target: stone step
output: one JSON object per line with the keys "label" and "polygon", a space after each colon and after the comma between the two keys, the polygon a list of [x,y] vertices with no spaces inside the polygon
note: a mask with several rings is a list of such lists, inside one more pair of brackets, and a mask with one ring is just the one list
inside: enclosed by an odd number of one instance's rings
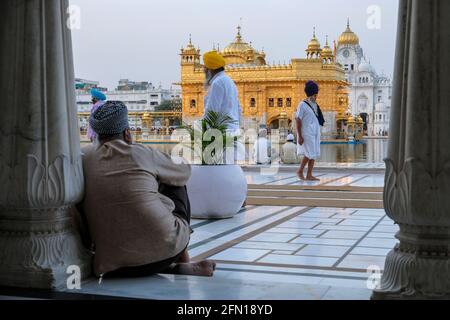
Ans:
{"label": "stone step", "polygon": [[380,192],[363,192],[341,191],[332,191],[310,190],[297,190],[275,189],[248,189],[248,196],[267,197],[284,197],[307,198],[326,198],[354,200],[383,200],[383,194]]}
{"label": "stone step", "polygon": [[249,195],[246,200],[247,205],[255,205],[278,206],[295,206],[318,207],[326,207],[353,208],[382,209],[383,209],[383,201],[381,200],[346,199],[338,198],[312,198],[290,197],[281,197],[259,196]]}
{"label": "stone step", "polygon": [[280,185],[258,184],[248,184],[248,189],[261,190],[261,189],[266,190],[305,190],[328,191],[336,191],[359,192],[369,192],[382,193],[385,188],[379,187],[366,187],[344,186],[336,186],[314,185],[310,186],[306,185]]}

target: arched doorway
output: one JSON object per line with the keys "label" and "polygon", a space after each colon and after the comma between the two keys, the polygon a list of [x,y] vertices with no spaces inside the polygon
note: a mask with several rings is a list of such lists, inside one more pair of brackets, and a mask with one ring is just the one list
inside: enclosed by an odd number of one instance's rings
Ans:
{"label": "arched doorway", "polygon": [[270,122],[269,123],[268,128],[271,130],[275,129],[279,129],[280,127],[280,123],[279,119],[275,119]]}
{"label": "arched doorway", "polygon": [[364,123],[363,126],[363,131],[366,136],[368,131],[368,127],[369,115],[367,113],[361,113],[360,115]]}
{"label": "arched doorway", "polygon": [[292,129],[292,120],[282,116],[283,115],[281,115],[268,120],[268,123],[267,128],[272,129],[282,129],[291,131]]}

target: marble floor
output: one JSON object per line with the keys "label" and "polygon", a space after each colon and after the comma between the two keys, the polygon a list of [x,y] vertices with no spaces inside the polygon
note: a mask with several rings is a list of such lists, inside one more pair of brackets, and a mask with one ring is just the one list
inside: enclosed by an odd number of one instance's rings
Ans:
{"label": "marble floor", "polygon": [[[111,296],[154,299],[222,299],[226,300],[235,299],[287,299],[291,300],[310,299],[369,299],[374,278],[378,279],[383,269],[386,255],[398,243],[394,236],[398,229],[386,215],[383,209],[291,206],[253,206],[249,205],[232,219],[218,220],[192,220],[194,232],[188,249],[193,260],[210,259],[217,261],[217,270],[213,278],[160,274],[149,277],[134,279],[104,279],[100,285],[96,278],[82,282],[82,288],[79,293]],[[318,174],[322,179],[316,186],[326,185],[381,188],[383,184],[383,174],[354,174],[336,172]],[[249,184],[282,185],[302,184],[289,173],[266,176],[254,172],[246,174]]]}
{"label": "marble floor", "polygon": [[[381,162],[345,162],[341,163],[318,161],[315,166],[318,169],[385,169],[385,163]],[[298,165],[287,165],[280,163],[278,164],[273,164],[282,168],[287,168],[298,167]],[[254,168],[261,167],[260,165],[245,165],[246,168]]]}
{"label": "marble floor", "polygon": [[322,171],[318,169],[315,175],[321,180],[316,182],[306,181],[301,181],[297,178],[295,173],[297,167],[292,167],[292,170],[282,170],[263,168],[246,172],[247,183],[251,185],[258,185],[271,186],[275,185],[282,186],[343,186],[355,187],[376,188],[383,188],[384,184],[384,172],[372,171],[373,168],[368,168],[367,172],[358,171],[357,173],[351,171],[334,170],[336,171]]}

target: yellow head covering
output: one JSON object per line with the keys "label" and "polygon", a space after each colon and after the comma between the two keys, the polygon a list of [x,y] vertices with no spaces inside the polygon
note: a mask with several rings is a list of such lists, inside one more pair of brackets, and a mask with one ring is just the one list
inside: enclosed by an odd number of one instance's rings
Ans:
{"label": "yellow head covering", "polygon": [[214,70],[225,67],[226,63],[224,58],[219,54],[215,51],[211,51],[206,53],[205,53],[203,57],[205,67],[209,69]]}

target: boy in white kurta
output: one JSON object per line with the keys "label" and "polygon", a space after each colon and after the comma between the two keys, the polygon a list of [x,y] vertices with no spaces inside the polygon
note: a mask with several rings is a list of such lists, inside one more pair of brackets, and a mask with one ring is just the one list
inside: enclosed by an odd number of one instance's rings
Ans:
{"label": "boy in white kurta", "polygon": [[[320,158],[320,138],[321,132],[318,118],[319,110],[320,110],[316,102],[319,89],[317,84],[312,81],[308,81],[305,86],[305,93],[307,94],[308,98],[300,103],[296,114],[296,118],[298,139],[298,156],[305,156],[297,173],[300,179],[314,181],[320,180],[313,176],[312,172],[314,167],[315,161]],[[304,175],[304,170],[307,164],[308,168],[306,179]]]}

